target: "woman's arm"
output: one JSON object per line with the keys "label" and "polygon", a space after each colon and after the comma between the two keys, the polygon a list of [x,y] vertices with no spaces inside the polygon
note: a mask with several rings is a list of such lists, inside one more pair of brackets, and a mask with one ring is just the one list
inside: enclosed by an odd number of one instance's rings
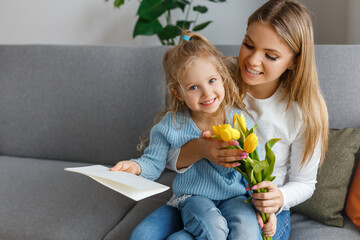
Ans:
{"label": "woman's arm", "polygon": [[305,140],[304,131],[301,131],[291,145],[290,166],[289,181],[279,188],[278,186],[272,182],[266,181],[256,185],[258,189],[263,188],[268,188],[268,193],[253,193],[252,197],[254,198],[254,204],[258,210],[267,213],[279,212],[283,209],[288,209],[301,203],[311,197],[315,189],[316,179],[321,153],[321,142],[318,143],[313,154],[308,163],[305,164],[301,167],[302,152],[305,145]]}
{"label": "woman's arm", "polygon": [[235,167],[239,165],[236,161],[246,158],[246,153],[241,150],[237,149],[225,149],[226,147],[238,145],[238,141],[232,141],[226,142],[218,140],[211,138],[211,131],[204,131],[199,138],[191,141],[182,146],[179,155],[177,159],[176,168],[179,169],[188,167],[195,163],[201,159],[204,158],[217,164],[227,168],[231,168]]}

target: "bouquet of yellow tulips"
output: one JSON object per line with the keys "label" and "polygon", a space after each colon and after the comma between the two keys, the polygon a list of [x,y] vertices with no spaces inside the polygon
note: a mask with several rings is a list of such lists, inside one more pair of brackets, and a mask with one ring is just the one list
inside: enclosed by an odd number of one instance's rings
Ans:
{"label": "bouquet of yellow tulips", "polygon": [[[246,180],[248,182],[250,189],[259,182],[266,181],[272,181],[276,178],[272,175],[275,163],[275,155],[271,149],[275,143],[282,139],[276,138],[270,139],[265,145],[265,150],[266,154],[265,159],[261,160],[257,151],[258,138],[254,133],[258,125],[256,125],[248,131],[246,124],[245,118],[242,112],[240,116],[236,113],[233,117],[233,129],[230,124],[225,124],[212,127],[213,133],[213,138],[221,139],[225,141],[235,140],[239,141],[239,145],[230,147],[227,148],[240,149],[248,153],[248,155],[245,159],[238,161],[241,165],[235,168]],[[261,212],[260,213],[265,224],[269,219],[269,214]],[[267,189],[256,189],[255,192],[267,192]],[[272,239],[272,237],[267,237],[263,234],[262,236],[264,240]],[[245,202],[251,203],[251,197]]]}

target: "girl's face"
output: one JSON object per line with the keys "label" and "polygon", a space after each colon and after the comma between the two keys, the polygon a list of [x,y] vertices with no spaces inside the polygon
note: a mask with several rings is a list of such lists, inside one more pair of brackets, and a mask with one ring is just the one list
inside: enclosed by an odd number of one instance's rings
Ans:
{"label": "girl's face", "polygon": [[295,62],[294,52],[286,45],[272,27],[266,23],[253,22],[249,25],[239,53],[238,61],[243,81],[250,86],[250,93],[256,98],[268,98],[276,91],[278,84],[279,78],[284,71],[294,66]]}
{"label": "girl's face", "polygon": [[180,81],[180,86],[176,94],[177,98],[181,101],[184,101],[186,105],[190,108],[192,117],[194,117],[206,114],[212,114],[216,113],[219,107],[225,96],[225,92],[222,78],[216,68],[214,64],[206,58],[201,57],[194,60],[191,64],[186,70],[183,77]]}

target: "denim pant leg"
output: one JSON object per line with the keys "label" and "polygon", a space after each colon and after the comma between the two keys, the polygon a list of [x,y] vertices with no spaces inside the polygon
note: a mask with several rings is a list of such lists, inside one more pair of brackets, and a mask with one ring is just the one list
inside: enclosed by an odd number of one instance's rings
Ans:
{"label": "denim pant leg", "polygon": [[194,240],[196,239],[193,235],[188,232],[184,230],[180,230],[182,231],[179,231],[173,234],[166,239],[167,240]]}
{"label": "denim pant leg", "polygon": [[290,211],[286,210],[283,211],[277,215],[277,227],[275,235],[273,236],[273,240],[287,240],[289,239],[290,231]]}
{"label": "denim pant leg", "polygon": [[256,218],[256,214],[255,210],[251,204],[244,202],[248,197],[242,196],[238,196],[236,197],[221,201],[218,207],[223,215],[227,221],[229,229],[229,233],[228,240],[262,240],[261,232]]}
{"label": "denim pant leg", "polygon": [[226,240],[228,235],[228,230],[227,223],[225,219],[213,201],[207,198],[199,196],[194,196],[187,198],[184,202],[179,204],[179,207],[183,221],[184,225],[184,230],[190,233],[198,239]]}
{"label": "denim pant leg", "polygon": [[180,213],[176,208],[167,205],[163,205],[148,216],[135,228],[131,235],[129,239],[132,240],[149,240],[147,239],[156,240],[161,240],[165,239],[170,235],[174,233],[183,229],[183,226]]}

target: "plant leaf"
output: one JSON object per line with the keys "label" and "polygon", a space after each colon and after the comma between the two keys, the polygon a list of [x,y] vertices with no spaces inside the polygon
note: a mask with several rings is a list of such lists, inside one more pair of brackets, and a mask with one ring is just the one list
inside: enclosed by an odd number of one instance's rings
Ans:
{"label": "plant leaf", "polygon": [[256,174],[257,173],[261,172],[261,171],[269,166],[269,164],[266,159],[263,160],[255,163],[253,168]]}
{"label": "plant leaf", "polygon": [[199,31],[207,27],[212,21],[208,21],[201,24],[197,24],[199,25],[194,26],[193,31]]}
{"label": "plant leaf", "polygon": [[176,22],[176,26],[177,26],[182,29],[190,29],[190,25],[194,22],[192,21],[188,21],[180,20]]}
{"label": "plant leaf", "polygon": [[243,202],[245,202],[251,204],[252,202],[252,198],[248,198],[248,199]]}
{"label": "plant leaf", "polygon": [[251,184],[251,181],[249,177],[246,173],[246,172],[243,171],[238,167],[233,168],[236,170],[244,177],[248,184]]}
{"label": "plant leaf", "polygon": [[[114,5],[117,9],[118,8],[122,5],[124,4],[125,0],[114,0]],[[109,0],[105,0],[107,1]]]}
{"label": "plant leaf", "polygon": [[186,5],[190,4],[190,2],[186,0],[174,0],[174,2],[172,8],[172,9],[179,8],[183,11],[181,12],[184,12]]}
{"label": "plant leaf", "polygon": [[248,135],[255,132],[257,128],[257,124],[255,124],[250,130],[248,134],[246,135]]}
{"label": "plant leaf", "polygon": [[171,9],[173,5],[173,1],[171,0],[164,0],[166,1],[160,0],[142,0],[137,12],[137,15],[139,15],[139,17],[148,21],[152,21],[156,19],[167,11]]}
{"label": "plant leaf", "polygon": [[180,35],[181,35],[181,29],[179,27],[172,25],[167,25],[159,32],[157,34],[161,41],[162,40],[172,39],[174,38]]}
{"label": "plant leaf", "polygon": [[270,139],[267,143],[266,141],[265,147],[266,155],[265,159],[266,159],[269,165],[269,166],[265,172],[264,180],[265,179],[269,179],[273,172],[274,167],[275,163],[275,155],[272,150],[273,145],[280,140],[282,139],[278,138],[272,138],[274,139]]}
{"label": "plant leaf", "polygon": [[198,6],[194,6],[193,9],[195,12],[198,12],[202,14],[206,13],[208,10],[209,9],[205,6],[197,5]]}
{"label": "plant leaf", "polygon": [[134,38],[138,35],[144,35],[148,36],[156,34],[162,30],[163,28],[159,21],[158,20],[150,21],[144,20],[146,19],[139,18],[134,28],[133,37]]}

